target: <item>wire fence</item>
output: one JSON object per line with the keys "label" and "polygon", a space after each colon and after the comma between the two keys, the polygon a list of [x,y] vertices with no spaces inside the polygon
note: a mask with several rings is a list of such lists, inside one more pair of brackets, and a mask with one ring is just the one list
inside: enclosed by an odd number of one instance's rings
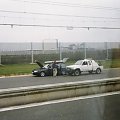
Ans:
{"label": "wire fence", "polygon": [[[69,58],[71,61],[75,61],[81,59],[88,58],[92,58],[96,60],[120,59],[120,43],[114,43],[114,46],[113,43],[75,43],[77,44],[69,43],[70,44],[66,43],[59,44],[56,42],[52,43],[0,43],[0,64],[15,64],[30,63],[34,63],[35,60],[38,60],[43,62],[49,60],[57,60],[65,58]],[[94,44],[96,44],[100,47],[94,47],[97,45]]]}

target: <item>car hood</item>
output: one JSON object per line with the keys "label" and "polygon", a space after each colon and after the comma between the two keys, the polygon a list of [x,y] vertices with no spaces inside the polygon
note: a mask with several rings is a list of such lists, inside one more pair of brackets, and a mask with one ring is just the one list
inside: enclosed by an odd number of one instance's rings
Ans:
{"label": "car hood", "polygon": [[38,61],[36,59],[35,63],[37,63],[42,69],[44,67],[43,64],[42,64]]}
{"label": "car hood", "polygon": [[33,69],[33,71],[46,71],[47,69],[43,67],[41,68]]}

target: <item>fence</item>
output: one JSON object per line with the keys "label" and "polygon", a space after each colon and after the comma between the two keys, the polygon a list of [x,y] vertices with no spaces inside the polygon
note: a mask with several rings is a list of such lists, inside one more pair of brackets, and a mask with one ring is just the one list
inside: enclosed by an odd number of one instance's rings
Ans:
{"label": "fence", "polygon": [[88,47],[78,45],[72,44],[62,44],[61,46],[57,46],[56,43],[45,43],[47,44],[43,46],[43,43],[19,43],[21,44],[15,43],[0,43],[0,64],[10,64],[27,63],[33,63],[36,59],[43,62],[47,60],[50,60],[61,59],[65,57],[69,58],[72,62],[73,60],[75,61],[79,59],[90,58],[92,58],[96,60],[114,59],[119,59],[120,57],[120,49],[118,48],[115,49],[111,48],[107,48],[106,50],[106,46],[100,49],[94,48],[89,47],[88,44],[87,42],[87,45]]}

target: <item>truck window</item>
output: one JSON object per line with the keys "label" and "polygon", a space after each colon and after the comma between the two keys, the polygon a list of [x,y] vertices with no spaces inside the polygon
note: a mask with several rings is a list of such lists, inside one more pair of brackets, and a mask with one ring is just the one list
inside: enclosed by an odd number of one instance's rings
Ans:
{"label": "truck window", "polygon": [[91,65],[91,62],[89,61],[88,60],[88,64]]}
{"label": "truck window", "polygon": [[82,65],[88,65],[87,61],[84,61]]}

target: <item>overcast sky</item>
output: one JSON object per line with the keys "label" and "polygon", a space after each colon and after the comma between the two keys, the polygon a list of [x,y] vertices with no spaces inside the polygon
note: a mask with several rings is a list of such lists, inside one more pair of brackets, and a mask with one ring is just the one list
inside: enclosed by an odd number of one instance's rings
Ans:
{"label": "overcast sky", "polygon": [[[55,39],[57,39],[62,42],[120,42],[120,29],[95,29],[89,28],[91,29],[83,28],[75,28],[78,27],[99,27],[116,28],[120,28],[120,0],[0,0],[0,42],[43,42],[41,41],[52,42],[57,40]],[[1,24],[7,24],[28,25],[36,25],[38,26],[6,26]],[[46,26],[48,27],[43,27],[37,25],[42,25]]]}

